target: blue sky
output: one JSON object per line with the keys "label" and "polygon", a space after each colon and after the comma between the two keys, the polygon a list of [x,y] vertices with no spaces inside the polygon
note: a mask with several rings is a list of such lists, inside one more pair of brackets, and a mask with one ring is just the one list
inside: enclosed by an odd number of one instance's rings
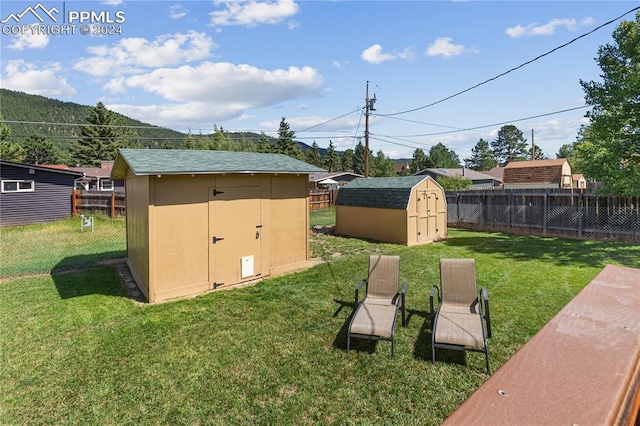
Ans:
{"label": "blue sky", "polygon": [[[613,41],[612,34],[620,19],[544,57],[485,84],[444,101],[438,101],[481,83],[554,49],[640,5],[640,1],[264,1],[90,1],[2,1],[0,12],[2,23],[0,71],[1,87],[87,105],[101,101],[111,109],[151,124],[194,133],[212,133],[214,125],[230,131],[253,131],[276,135],[280,120],[284,116],[299,140],[326,148],[331,140],[339,151],[352,148],[363,138],[365,126],[364,110],[367,82],[370,97],[376,96],[375,108],[370,117],[370,149],[393,158],[410,158],[417,147],[426,152],[439,141],[465,159],[480,138],[493,142],[502,123],[516,125],[530,142],[533,129],[536,144],[552,159],[562,144],[574,142],[587,108],[520,121],[515,120],[585,106],[580,80],[601,80],[596,60],[598,47]],[[22,26],[39,22],[29,7],[39,15],[47,32],[59,31],[64,26],[75,25],[74,33],[32,35]],[[108,35],[81,34],[81,25],[89,25],[89,31],[113,31]],[[84,22],[78,21],[82,11],[87,15]],[[632,12],[622,19],[634,20]]]}

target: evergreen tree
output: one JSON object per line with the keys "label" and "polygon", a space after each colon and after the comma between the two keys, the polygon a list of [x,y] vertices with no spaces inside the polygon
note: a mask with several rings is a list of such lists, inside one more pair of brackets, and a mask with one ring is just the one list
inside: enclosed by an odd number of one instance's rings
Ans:
{"label": "evergreen tree", "polygon": [[30,136],[25,139],[24,147],[25,155],[24,159],[25,163],[37,165],[42,164],[57,164],[60,158],[60,154],[51,141],[47,141],[43,136]]}
{"label": "evergreen tree", "polygon": [[4,119],[2,115],[0,115],[0,142],[4,142],[8,137],[10,133],[10,129],[9,128],[4,121]]}
{"label": "evergreen tree", "polygon": [[379,150],[376,155],[376,156],[372,158],[372,169],[370,175],[374,177],[391,177],[396,176],[395,166],[395,162],[384,154],[382,150]]}
{"label": "evergreen tree", "polygon": [[138,141],[137,134],[124,125],[124,120],[119,116],[106,108],[102,102],[98,102],[96,106],[90,108],[85,119],[89,124],[81,127],[82,140],[72,142],[71,150],[71,161],[75,164],[83,166],[98,166],[101,160],[114,160],[120,147],[131,147],[138,146]]}
{"label": "evergreen tree", "polygon": [[497,161],[494,157],[491,149],[489,143],[481,138],[472,150],[472,156],[464,160],[470,169],[478,171],[487,171],[498,165]]}
{"label": "evergreen tree", "polygon": [[523,133],[516,126],[510,125],[505,125],[499,130],[496,139],[490,144],[493,150],[494,158],[498,161],[500,165],[506,165],[507,162],[513,161],[526,160],[528,148]]}
{"label": "evergreen tree", "polygon": [[228,151],[239,151],[239,147],[237,143],[229,136],[228,132],[225,131],[222,126],[219,129],[214,123],[214,131],[209,140],[207,144],[207,149],[211,150]]}
{"label": "evergreen tree", "polygon": [[[539,146],[535,146],[535,158],[532,159],[535,160],[544,160],[549,158],[545,155],[542,150]],[[531,155],[531,151],[528,151],[527,158],[527,160],[532,160]]]}
{"label": "evergreen tree", "polygon": [[360,174],[366,176],[365,171],[365,158],[367,154],[365,147],[360,140],[354,151],[354,158],[353,165],[354,173]]}
{"label": "evergreen tree", "polygon": [[459,157],[454,151],[448,149],[444,144],[439,143],[431,147],[429,152],[429,156],[432,167],[439,168],[461,168]]}
{"label": "evergreen tree", "polygon": [[307,163],[320,167],[322,167],[323,163],[321,154],[318,146],[315,141],[312,144],[311,149],[307,150],[306,155],[305,153]]}
{"label": "evergreen tree", "polygon": [[261,132],[257,147],[257,152],[262,153],[270,153],[274,152],[274,148],[271,142],[264,132]]}
{"label": "evergreen tree", "polygon": [[276,152],[296,159],[303,160],[304,157],[301,149],[295,141],[295,132],[290,130],[290,126],[286,121],[286,117],[282,117],[279,128],[278,133],[279,136],[276,142]]}
{"label": "evergreen tree", "polygon": [[325,152],[323,159],[324,168],[329,172],[335,172],[340,170],[341,161],[340,157],[336,151],[332,141],[330,141],[329,146]]}
{"label": "evergreen tree", "polygon": [[341,160],[341,170],[346,171],[353,171],[354,169],[354,162],[355,154],[353,149],[349,148],[343,152]]}

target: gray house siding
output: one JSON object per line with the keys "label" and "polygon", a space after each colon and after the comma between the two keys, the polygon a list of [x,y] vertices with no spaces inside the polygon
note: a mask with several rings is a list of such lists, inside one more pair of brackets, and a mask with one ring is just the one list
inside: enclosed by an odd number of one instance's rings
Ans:
{"label": "gray house siding", "polygon": [[22,225],[47,222],[71,217],[71,198],[74,186],[74,180],[83,175],[75,172],[63,171],[41,167],[2,161],[0,165],[0,181],[15,180],[34,181],[34,192],[0,192],[0,226]]}

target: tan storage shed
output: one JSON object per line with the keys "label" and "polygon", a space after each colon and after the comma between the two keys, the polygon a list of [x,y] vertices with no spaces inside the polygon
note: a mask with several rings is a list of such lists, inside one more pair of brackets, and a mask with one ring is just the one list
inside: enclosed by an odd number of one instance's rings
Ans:
{"label": "tan storage shed", "polygon": [[444,190],[434,179],[428,176],[362,178],[354,180],[340,189],[336,202],[336,234],[406,245],[410,246],[429,243],[446,237],[447,227],[447,208]]}
{"label": "tan storage shed", "polygon": [[318,167],[278,154],[267,154],[217,151],[120,149],[111,174],[111,179],[124,179],[126,191],[127,237],[127,263],[136,282],[150,303],[190,295],[308,267],[310,262],[308,190],[309,173],[321,171]]}

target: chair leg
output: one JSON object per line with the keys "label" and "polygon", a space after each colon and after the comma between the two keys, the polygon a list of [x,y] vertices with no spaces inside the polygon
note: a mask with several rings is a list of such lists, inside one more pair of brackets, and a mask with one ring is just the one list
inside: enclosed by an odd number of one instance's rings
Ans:
{"label": "chair leg", "polygon": [[394,358],[394,340],[392,337],[391,344],[391,358]]}
{"label": "chair leg", "polygon": [[488,349],[485,343],[485,352],[486,360],[487,374],[490,375],[491,375],[491,372],[489,362],[489,358]]}
{"label": "chair leg", "polygon": [[347,353],[349,352],[350,346],[350,334],[348,333],[347,345],[346,352]]}

